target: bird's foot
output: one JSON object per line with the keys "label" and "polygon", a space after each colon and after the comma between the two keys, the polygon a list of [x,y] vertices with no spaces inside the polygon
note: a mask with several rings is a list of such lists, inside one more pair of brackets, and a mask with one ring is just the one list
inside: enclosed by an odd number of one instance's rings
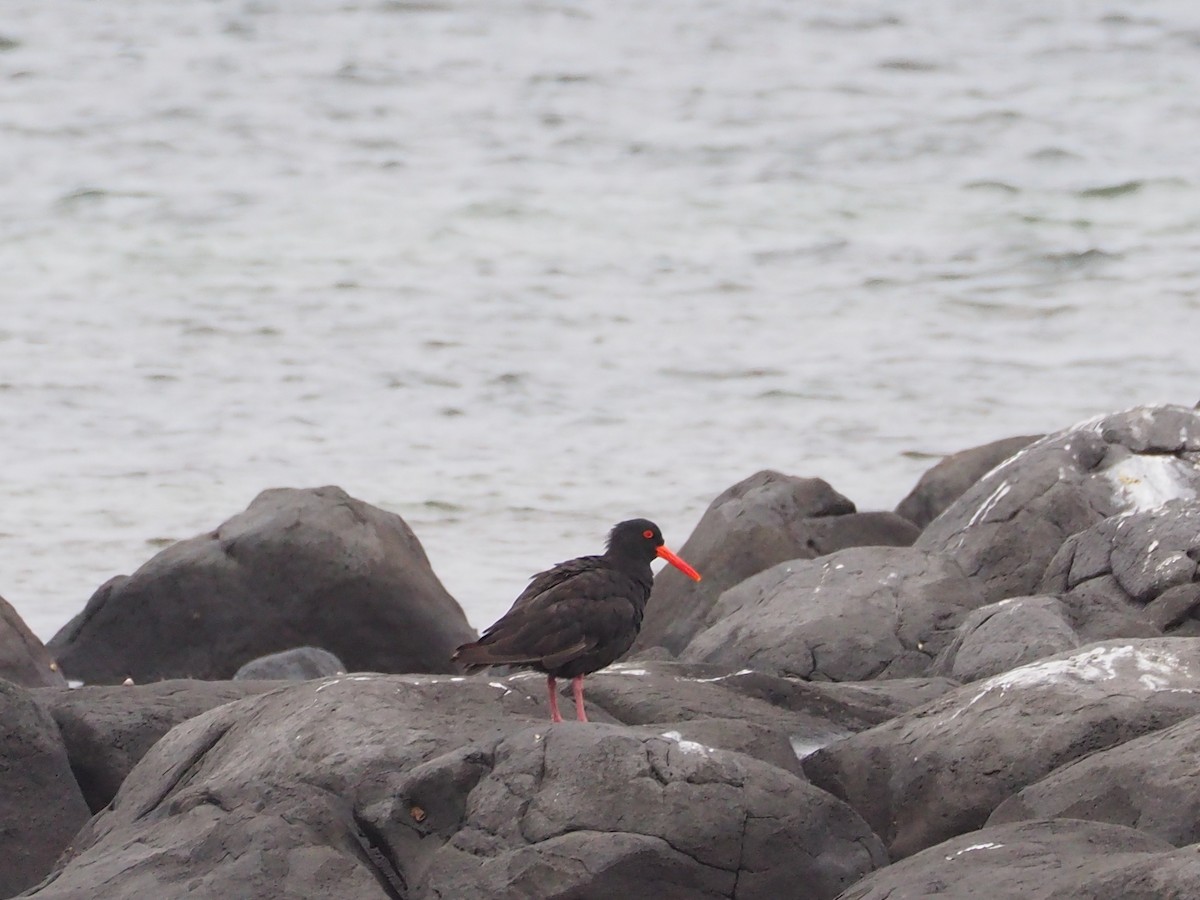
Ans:
{"label": "bird's foot", "polygon": [[572,679],[572,689],[574,697],[577,715],[577,720],[583,722],[588,722],[584,707],[583,690],[583,676],[579,675]]}
{"label": "bird's foot", "polygon": [[547,676],[547,682],[548,700],[552,723],[560,723],[564,721],[559,711],[557,700],[556,685],[556,679],[551,676]]}

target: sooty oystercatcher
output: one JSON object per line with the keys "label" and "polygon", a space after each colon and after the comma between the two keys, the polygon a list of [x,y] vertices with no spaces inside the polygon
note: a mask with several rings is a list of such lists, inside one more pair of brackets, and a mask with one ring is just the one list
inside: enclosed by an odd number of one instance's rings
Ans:
{"label": "sooty oystercatcher", "polygon": [[451,658],[473,669],[494,665],[511,665],[531,668],[546,674],[551,721],[561,722],[556,693],[556,678],[571,678],[578,720],[587,722],[583,696],[583,677],[618,660],[632,645],[641,626],[644,610],[653,583],[652,560],[662,558],[698,582],[702,576],[665,546],[659,527],[647,519],[634,519],[618,523],[609,534],[605,553],[572,559],[534,576],[508,612],[483,633],[478,641],[460,646]]}

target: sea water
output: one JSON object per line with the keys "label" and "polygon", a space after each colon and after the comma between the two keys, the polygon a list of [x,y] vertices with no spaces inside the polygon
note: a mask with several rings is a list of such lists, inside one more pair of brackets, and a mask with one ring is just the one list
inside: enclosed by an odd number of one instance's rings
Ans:
{"label": "sea water", "polygon": [[607,528],[623,517],[650,516],[678,548],[715,494],[762,467],[826,479],[864,509],[893,507],[939,454],[1145,402],[1196,402],[1200,292],[1200,8],[1191,0],[1108,3],[733,0],[581,3],[370,0],[208,0],[192,3],[7,0],[0,26],[0,591],[46,639],[111,575],[130,572],[167,543],[214,528],[267,487],[333,484],[405,517],[477,627],[502,614],[530,574],[566,557],[599,550]]}

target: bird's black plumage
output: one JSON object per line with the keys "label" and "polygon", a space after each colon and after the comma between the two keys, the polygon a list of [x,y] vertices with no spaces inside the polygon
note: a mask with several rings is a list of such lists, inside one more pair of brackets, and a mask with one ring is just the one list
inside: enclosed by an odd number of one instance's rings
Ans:
{"label": "bird's black plumage", "polygon": [[[628,652],[638,633],[654,580],[650,562],[660,556],[698,579],[697,573],[665,547],[659,527],[647,519],[634,519],[619,523],[610,532],[605,553],[569,560],[535,576],[503,617],[486,629],[478,641],[458,647],[452,659],[472,668],[493,665],[516,665],[544,672],[551,680],[560,677],[579,679],[612,663]],[[579,714],[582,719],[582,688],[579,684],[576,697]],[[552,693],[552,714],[558,716]]]}

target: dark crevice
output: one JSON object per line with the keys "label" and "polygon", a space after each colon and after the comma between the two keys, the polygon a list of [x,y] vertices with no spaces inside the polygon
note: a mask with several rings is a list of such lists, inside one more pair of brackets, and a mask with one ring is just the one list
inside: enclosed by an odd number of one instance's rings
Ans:
{"label": "dark crevice", "polygon": [[222,727],[213,728],[211,733],[197,746],[193,750],[185,764],[178,766],[175,775],[152,800],[142,806],[134,816],[135,822],[162,804],[168,796],[191,780],[207,755],[232,728],[232,724],[227,724]]}
{"label": "dark crevice", "polygon": [[408,885],[398,862],[393,855],[387,842],[375,827],[356,812],[352,811],[352,818],[355,826],[354,835],[361,849],[364,858],[379,883],[391,900],[406,900],[408,893]]}

